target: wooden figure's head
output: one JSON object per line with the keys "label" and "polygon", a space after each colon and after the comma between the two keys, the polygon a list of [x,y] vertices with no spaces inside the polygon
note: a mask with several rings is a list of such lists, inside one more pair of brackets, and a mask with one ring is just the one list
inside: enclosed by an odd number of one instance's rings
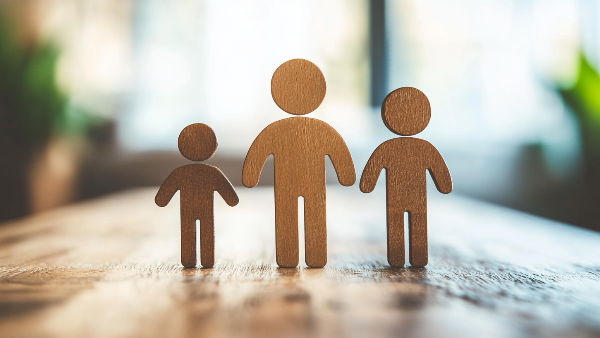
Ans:
{"label": "wooden figure's head", "polygon": [[195,123],[184,128],[181,132],[178,139],[178,147],[181,154],[188,159],[194,161],[203,161],[212,157],[217,149],[217,141],[215,133],[208,125],[201,123]]}
{"label": "wooden figure's head", "polygon": [[424,130],[427,126],[431,117],[431,109],[429,101],[425,94],[419,90],[412,87],[403,87],[395,90],[388,94],[384,100],[381,113],[383,122],[390,131],[402,136],[409,136],[417,134]]}
{"label": "wooden figure's head", "polygon": [[293,59],[284,63],[277,68],[273,75],[271,83],[271,90],[272,96],[275,102],[281,109],[290,114],[297,115],[302,115],[307,114],[315,110],[322,102],[325,96],[326,90],[326,84],[325,79],[320,69],[313,63],[307,60],[301,59]]}

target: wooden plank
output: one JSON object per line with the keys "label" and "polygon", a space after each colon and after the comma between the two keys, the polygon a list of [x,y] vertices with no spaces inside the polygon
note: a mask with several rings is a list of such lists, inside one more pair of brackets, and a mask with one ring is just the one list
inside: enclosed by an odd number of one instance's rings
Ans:
{"label": "wooden plank", "polygon": [[273,188],[244,189],[239,192],[241,204],[232,209],[219,199],[215,200],[216,263],[214,268],[182,269],[179,263],[179,205],[175,199],[165,208],[157,208],[152,201],[156,188],[128,192],[73,206],[0,226],[0,337],[191,337],[204,336],[227,337],[398,337],[597,337],[600,333],[600,234],[580,229],[457,196],[429,196],[430,263],[426,268],[389,268],[386,261],[385,189],[381,186],[367,196],[356,189],[328,186],[328,224],[329,264],[323,269],[280,269],[275,265]]}

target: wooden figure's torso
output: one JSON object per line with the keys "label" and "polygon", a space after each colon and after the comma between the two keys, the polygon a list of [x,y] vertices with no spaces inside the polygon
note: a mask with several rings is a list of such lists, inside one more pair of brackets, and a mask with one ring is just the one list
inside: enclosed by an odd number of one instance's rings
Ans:
{"label": "wooden figure's torso", "polygon": [[205,164],[190,164],[177,168],[174,172],[179,183],[181,208],[182,212],[191,213],[208,213],[212,214],[214,201],[214,193],[217,189],[219,182],[223,180],[223,175],[220,170],[212,166]]}
{"label": "wooden figure's torso", "polygon": [[427,201],[427,185],[426,180],[427,170],[436,164],[434,162],[442,162],[445,167],[443,160],[434,146],[425,140],[409,137],[400,137],[384,142],[380,147],[381,155],[384,162],[383,166],[386,170],[386,186],[388,203],[398,204],[404,208],[411,209],[426,209]]}
{"label": "wooden figure's torso", "polygon": [[333,128],[326,123],[316,119],[304,117],[293,117],[277,121],[271,124],[264,129],[255,147],[269,147],[269,153],[274,154],[275,184],[276,189],[285,189],[288,194],[299,196],[304,196],[316,189],[325,189],[325,156],[331,154],[336,146],[340,143],[341,137]]}

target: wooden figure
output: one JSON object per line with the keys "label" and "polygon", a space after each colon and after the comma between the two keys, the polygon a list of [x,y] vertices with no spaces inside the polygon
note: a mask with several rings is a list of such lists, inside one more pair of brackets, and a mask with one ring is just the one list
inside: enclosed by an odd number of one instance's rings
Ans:
{"label": "wooden figure", "polygon": [[[196,266],[196,220],[200,220],[200,239],[201,265],[205,267],[214,267],[214,191],[218,192],[228,205],[233,206],[237,205],[239,200],[234,188],[224,174],[216,167],[205,164],[189,164],[175,169],[168,177],[160,188],[155,198],[156,204],[161,207],[166,206],[176,192],[180,189],[181,241],[181,264],[187,268]],[[181,154],[188,159],[194,161],[203,161],[212,157],[217,148],[217,140],[214,132],[207,124],[197,123],[190,125],[183,129],[179,136],[178,145]]]}
{"label": "wooden figure", "polygon": [[[352,186],[357,179],[351,155],[344,141],[337,131],[325,122],[307,117],[293,117],[274,122],[265,128],[257,137],[251,146],[246,157],[243,169],[243,184],[250,188],[257,185],[264,164],[270,155],[274,155],[275,179],[276,258],[279,267],[296,267],[299,260],[298,197],[304,197],[306,264],[310,267],[324,267],[327,261],[326,204],[325,156],[328,155],[334,166],[340,183],[345,186]],[[314,111],[324,99],[326,88],[324,76],[318,67],[310,61],[299,59],[293,59],[282,64],[274,73],[271,82],[271,90],[274,101],[282,110],[293,115],[303,115]]]}
{"label": "wooden figure", "polygon": [[[360,183],[360,190],[365,193],[373,191],[382,169],[386,168],[387,202],[387,230],[388,246],[387,255],[389,264],[393,267],[401,267],[405,265],[404,212],[409,212],[409,258],[411,266],[422,267],[428,264],[427,216],[426,185],[426,168],[430,173],[439,192],[446,194],[452,192],[452,180],[445,161],[435,147],[425,140],[409,137],[401,137],[385,141],[373,152],[364,169]],[[384,100],[382,108],[382,119],[387,128],[396,134],[403,136],[412,136],[424,130],[429,123],[431,112],[429,101],[423,93],[416,88],[404,87],[392,91]]]}

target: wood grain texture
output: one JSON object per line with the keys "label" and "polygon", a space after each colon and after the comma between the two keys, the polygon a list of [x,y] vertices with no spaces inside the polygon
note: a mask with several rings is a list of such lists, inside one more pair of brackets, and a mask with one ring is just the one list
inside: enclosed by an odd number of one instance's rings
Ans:
{"label": "wood grain texture", "polygon": [[[296,267],[299,261],[298,198],[303,196],[304,204],[304,221],[306,264],[311,267],[324,267],[327,262],[326,192],[325,169],[325,156],[329,156],[336,171],[340,184],[347,186],[353,185],[356,179],[354,165],[346,143],[333,127],[320,120],[303,117],[297,117],[281,120],[270,124],[259,134],[251,146],[245,159],[242,176],[243,185],[250,188],[258,185],[260,174],[269,155],[274,155],[275,179],[276,261],[280,267]],[[300,115],[309,113],[319,106],[325,95],[325,80],[319,68],[311,62],[303,59],[294,59],[282,64],[275,72],[272,79],[271,88],[273,99],[281,109],[291,114]]]}
{"label": "wood grain texture", "polygon": [[[195,267],[197,262],[196,244],[196,221],[199,220],[200,244],[200,259],[203,267],[214,267],[214,243],[215,239],[214,230],[214,194],[216,190],[231,207],[238,204],[239,200],[234,188],[224,174],[216,167],[205,164],[191,164],[175,169],[163,183],[155,197],[155,203],[161,207],[166,206],[177,191],[181,191],[180,197],[181,247],[181,264],[185,267]],[[207,160],[215,153],[217,146],[216,136],[210,127],[204,124],[198,123],[186,127],[181,133],[179,139],[179,150],[187,158],[193,160]]]}
{"label": "wood grain texture", "polygon": [[272,96],[276,104],[283,110],[294,115],[302,115],[307,114],[317,109],[324,99],[326,92],[326,84],[325,79],[320,69],[313,63],[307,60],[301,59],[294,59],[286,62],[277,68],[273,75],[271,83],[271,90]]}
{"label": "wood grain texture", "polygon": [[[408,212],[409,234],[409,261],[412,266],[423,267],[428,263],[427,206],[426,170],[430,172],[437,190],[445,194],[452,192],[452,180],[445,161],[435,147],[427,141],[409,137],[401,137],[384,142],[374,151],[367,163],[361,177],[360,190],[365,193],[373,191],[381,171],[386,170],[387,204],[387,214],[388,262],[393,267],[402,267],[405,263],[404,213]],[[425,129],[430,119],[431,111],[427,97],[416,88],[404,87],[394,91],[387,96],[382,107],[382,118],[386,126],[393,132],[400,135],[413,135]]]}
{"label": "wood grain texture", "polygon": [[330,260],[324,269],[281,269],[272,263],[275,248],[269,244],[274,240],[273,189],[259,187],[238,192],[243,203],[232,209],[219,199],[215,200],[217,262],[214,268],[182,268],[179,262],[179,207],[177,199],[164,209],[157,208],[151,201],[155,188],[130,191],[0,225],[0,337],[145,337],[408,337],[512,337],[598,337],[600,333],[600,234],[453,195],[445,196],[433,194],[429,197],[430,263],[426,268],[389,268],[386,261],[385,214],[385,188],[379,187],[369,196],[356,189],[332,186],[328,188],[328,227]]}
{"label": "wood grain texture", "polygon": [[306,264],[311,267],[322,267],[326,265],[327,259],[326,196],[325,165],[325,156],[329,157],[336,171],[340,183],[345,186],[351,186],[357,180],[351,155],[343,139],[331,126],[320,120],[304,117],[294,117],[272,123],[260,133],[253,143],[245,159],[242,178],[243,184],[247,187],[257,186],[263,166],[270,155],[274,155],[275,180],[276,260],[280,267],[296,267],[299,261],[298,218],[298,200],[301,195],[304,199],[304,231],[306,238],[305,248],[306,254]]}
{"label": "wood grain texture", "polygon": [[194,123],[183,129],[178,138],[178,147],[182,155],[188,159],[194,161],[203,161],[211,158],[216,151],[218,145],[215,133],[208,125],[201,123]]}
{"label": "wood grain texture", "polygon": [[431,109],[429,101],[425,94],[413,87],[403,87],[395,90],[388,94],[384,100],[381,111],[382,120],[388,129],[394,133],[403,136],[411,136],[419,133],[427,127],[431,117]]}

